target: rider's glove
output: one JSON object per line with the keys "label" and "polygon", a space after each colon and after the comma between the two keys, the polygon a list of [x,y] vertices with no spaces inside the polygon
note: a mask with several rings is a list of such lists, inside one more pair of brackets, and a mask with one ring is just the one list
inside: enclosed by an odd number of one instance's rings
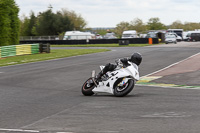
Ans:
{"label": "rider's glove", "polygon": [[119,60],[122,62],[122,63],[124,67],[126,67],[130,65],[128,62],[130,60],[127,58],[123,58]]}

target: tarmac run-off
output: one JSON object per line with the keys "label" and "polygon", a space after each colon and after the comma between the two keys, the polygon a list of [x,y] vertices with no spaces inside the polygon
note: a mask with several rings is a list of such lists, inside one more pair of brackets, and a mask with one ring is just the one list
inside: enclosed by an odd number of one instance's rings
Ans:
{"label": "tarmac run-off", "polygon": [[[196,73],[200,73],[200,53],[198,53],[196,54],[178,62],[166,67],[162,69],[147,75],[142,77],[137,83],[137,85],[147,85],[151,86],[168,87],[185,88],[196,89],[200,89],[200,86],[198,81],[197,79],[200,77],[196,77],[196,79],[194,76],[199,75]],[[192,77],[190,76],[193,74],[193,78],[195,78],[193,81],[196,80],[196,82],[197,83],[192,83],[188,85],[184,83],[186,81],[182,81],[183,83],[182,85],[181,83],[180,85],[180,80],[186,80],[184,79],[185,78],[181,79],[180,76],[176,76],[176,78],[174,78],[170,79],[170,75],[172,77],[174,77],[179,74],[181,74],[187,77],[188,76]],[[164,79],[169,82],[167,83],[162,81],[161,79]],[[179,82],[176,82],[176,80],[179,81]],[[173,84],[172,81],[169,80],[173,80]],[[194,75],[195,73],[196,75]],[[191,78],[190,80],[192,80]],[[159,81],[161,82],[158,82]]]}

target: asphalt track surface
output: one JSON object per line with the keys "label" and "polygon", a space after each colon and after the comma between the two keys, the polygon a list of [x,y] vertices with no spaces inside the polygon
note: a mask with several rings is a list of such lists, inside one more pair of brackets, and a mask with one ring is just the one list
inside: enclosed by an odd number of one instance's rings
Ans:
{"label": "asphalt track surface", "polygon": [[[94,96],[86,97],[81,94],[81,87],[84,82],[90,75],[92,70],[99,71],[99,65],[105,64],[113,61],[117,58],[128,57],[134,52],[140,52],[143,56],[143,61],[140,67],[140,75],[144,76],[154,72],[199,53],[200,49],[200,43],[196,42],[182,42],[177,44],[163,45],[146,47],[110,48],[110,52],[92,54],[55,60],[19,65],[4,67],[0,67],[0,133],[15,132],[23,133],[24,132],[59,133],[148,133],[199,133],[200,129],[200,97],[200,89],[189,89],[146,86],[135,86],[134,90],[127,96],[122,98],[118,98],[108,94],[101,94]],[[196,77],[190,77],[190,80]]]}

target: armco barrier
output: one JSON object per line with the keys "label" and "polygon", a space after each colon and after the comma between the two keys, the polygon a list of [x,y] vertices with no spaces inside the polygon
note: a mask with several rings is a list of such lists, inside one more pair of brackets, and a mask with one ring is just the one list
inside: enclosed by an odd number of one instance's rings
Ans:
{"label": "armco barrier", "polygon": [[[28,40],[20,41],[20,44],[28,44],[39,43],[48,44],[46,43],[53,44],[68,44],[72,45],[81,44],[111,44],[116,43],[118,44],[120,40],[128,40],[129,42],[129,44],[148,44],[149,42],[148,38],[134,38],[130,39],[98,39],[82,40]],[[158,38],[152,38],[152,42],[153,44],[157,44],[159,43]]]}
{"label": "armco barrier", "polygon": [[4,46],[0,47],[0,58],[8,57],[12,56],[21,55],[36,54],[39,53],[39,44],[25,44],[23,45],[16,45]]}

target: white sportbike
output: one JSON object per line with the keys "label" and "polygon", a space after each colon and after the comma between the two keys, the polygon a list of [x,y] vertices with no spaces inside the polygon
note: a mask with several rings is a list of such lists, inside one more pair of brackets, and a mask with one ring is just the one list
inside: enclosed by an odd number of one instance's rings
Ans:
{"label": "white sportbike", "polygon": [[[92,77],[91,77],[84,83],[82,87],[82,91],[83,95],[87,96],[91,96],[98,93],[109,93],[115,95],[113,96],[121,97],[125,96],[131,92],[134,87],[135,83],[139,80],[139,76],[138,67],[136,64],[129,61],[127,66],[124,66],[120,61],[116,61],[117,67],[114,71],[110,71],[105,74],[102,76],[100,81],[97,80],[96,77],[94,69],[92,72]],[[106,66],[100,66],[100,69],[103,70],[103,68]]]}

